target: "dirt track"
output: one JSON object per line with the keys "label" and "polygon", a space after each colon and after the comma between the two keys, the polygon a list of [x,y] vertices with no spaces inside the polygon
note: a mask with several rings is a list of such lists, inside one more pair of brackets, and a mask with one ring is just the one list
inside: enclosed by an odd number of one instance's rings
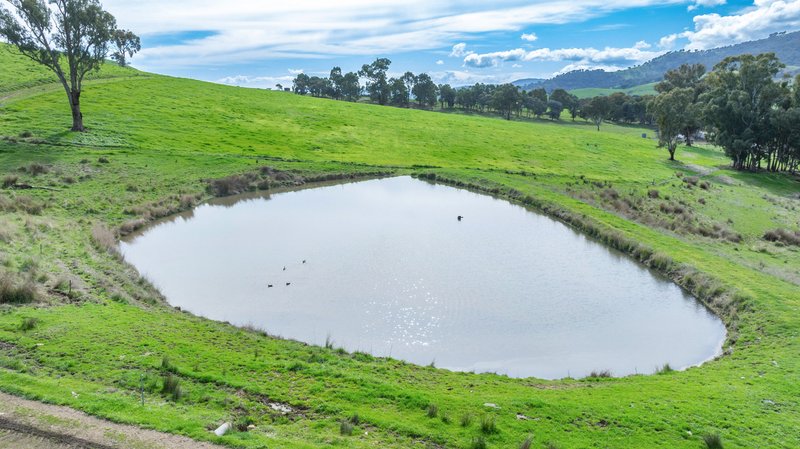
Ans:
{"label": "dirt track", "polygon": [[130,426],[117,424],[96,418],[70,408],[39,403],[0,393],[0,449],[119,449],[124,448],[147,449],[187,449],[191,448],[216,449],[220,446],[197,442],[188,438]]}

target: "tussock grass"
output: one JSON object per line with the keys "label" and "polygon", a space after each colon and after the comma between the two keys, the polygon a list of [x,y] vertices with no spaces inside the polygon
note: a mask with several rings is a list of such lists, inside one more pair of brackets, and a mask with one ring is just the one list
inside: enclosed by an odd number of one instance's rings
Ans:
{"label": "tussock grass", "polygon": [[34,317],[26,317],[28,318],[24,318],[20,324],[20,330],[24,332],[29,331],[33,329],[38,325],[39,321],[39,319]]}
{"label": "tussock grass", "polygon": [[340,422],[340,434],[343,436],[350,436],[353,434],[355,426],[350,422],[346,420],[344,420]]}
{"label": "tussock grass", "polygon": [[529,436],[520,444],[519,449],[531,449],[533,441],[533,438]]}
{"label": "tussock grass", "polygon": [[590,374],[586,377],[589,379],[611,378],[613,377],[611,371],[607,370],[602,370],[596,371],[594,370],[590,372]]}
{"label": "tussock grass", "polygon": [[800,231],[794,231],[783,229],[774,229],[766,232],[763,237],[766,240],[771,242],[780,243],[786,245],[796,246],[800,246]]}
{"label": "tussock grass", "polygon": [[480,420],[480,427],[481,431],[485,434],[493,434],[497,432],[496,420],[495,416],[491,415],[483,415]]}
{"label": "tussock grass", "polygon": [[7,304],[16,305],[29,304],[35,302],[38,296],[35,283],[30,279],[21,279],[17,276],[13,276],[9,273],[5,272],[0,272],[0,304]]}
{"label": "tussock grass", "polygon": [[487,444],[486,440],[484,436],[477,436],[472,439],[470,446],[471,449],[485,449],[487,448]]}
{"label": "tussock grass", "polygon": [[162,377],[162,386],[161,393],[168,398],[175,402],[179,401],[183,396],[183,392],[181,387],[179,378],[175,375],[170,372]]}
{"label": "tussock grass", "polygon": [[656,372],[656,374],[666,374],[674,372],[674,370],[670,365],[668,362],[660,367],[657,367]]}
{"label": "tussock grass", "polygon": [[712,433],[710,434],[705,434],[703,437],[703,441],[707,449],[723,449],[723,445],[721,437],[718,433]]}
{"label": "tussock grass", "polygon": [[461,416],[460,421],[460,425],[463,427],[467,427],[471,425],[472,419],[472,415],[469,413],[465,413]]}
{"label": "tussock grass", "polygon": [[429,418],[434,418],[438,415],[439,411],[438,405],[434,404],[429,404],[426,409],[426,413]]}
{"label": "tussock grass", "polygon": [[10,188],[15,186],[19,180],[19,177],[16,175],[7,175],[3,177],[2,186],[4,188]]}

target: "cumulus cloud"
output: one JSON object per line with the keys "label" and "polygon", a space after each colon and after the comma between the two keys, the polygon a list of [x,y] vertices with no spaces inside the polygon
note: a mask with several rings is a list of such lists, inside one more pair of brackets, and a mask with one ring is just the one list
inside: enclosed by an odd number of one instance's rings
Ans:
{"label": "cumulus cloud", "polygon": [[538,40],[538,36],[534,33],[525,33],[521,35],[521,39],[530,42],[534,42],[534,41]]}
{"label": "cumulus cloud", "polygon": [[719,6],[726,4],[726,0],[696,0],[696,3],[688,6],[688,11],[693,11],[701,7],[707,7],[707,8]]}
{"label": "cumulus cloud", "polygon": [[603,49],[587,48],[574,48],[554,49],[544,48],[528,51],[520,48],[511,50],[479,54],[474,53],[467,55],[464,59],[465,66],[476,68],[496,67],[505,62],[528,61],[567,61],[585,68],[595,66],[618,67],[641,63],[649,60],[661,54],[661,52],[649,51],[640,42],[632,47],[626,48],[619,48],[607,47]]}
{"label": "cumulus cloud", "polygon": [[695,30],[681,33],[680,37],[688,39],[687,49],[706,49],[751,40],[767,37],[771,33],[795,29],[800,27],[800,0],[755,0],[753,6],[737,14],[722,16],[718,14],[707,14],[694,17]]}
{"label": "cumulus cloud", "polygon": [[437,60],[436,63],[436,65],[443,65],[445,64],[443,60]]}
{"label": "cumulus cloud", "polygon": [[466,51],[467,43],[458,43],[453,46],[449,56],[459,58],[474,53],[471,51]]}

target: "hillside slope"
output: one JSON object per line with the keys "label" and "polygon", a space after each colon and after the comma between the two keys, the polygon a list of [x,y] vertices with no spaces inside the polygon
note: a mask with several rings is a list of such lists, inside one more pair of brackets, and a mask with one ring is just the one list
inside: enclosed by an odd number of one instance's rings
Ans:
{"label": "hillside slope", "polygon": [[[76,408],[101,417],[235,447],[328,448],[425,448],[518,447],[530,436],[536,448],[552,442],[562,448],[698,448],[705,434],[720,434],[726,448],[800,448],[800,357],[800,250],[762,240],[765,230],[796,227],[800,184],[791,176],[732,172],[723,154],[710,147],[681,148],[674,163],[654,140],[640,137],[649,130],[604,124],[601,133],[585,122],[514,121],[346,103],[153,75],[89,82],[84,93],[87,133],[69,133],[69,109],[57,88],[11,97],[0,109],[0,174],[6,186],[0,190],[0,276],[32,283],[39,302],[19,305],[0,304],[0,391]],[[105,227],[125,232],[220,193],[219,184],[246,190],[378,174],[410,174],[490,193],[557,218],[656,270],[693,292],[724,319],[729,331],[725,355],[700,367],[648,376],[550,381],[453,372],[274,338],[257,329],[240,329],[169,308],[160,293],[114,252],[114,236]],[[238,430],[219,438],[209,431],[227,420],[238,424]],[[178,380],[182,393],[174,396],[163,388],[168,379]],[[28,63],[0,54],[0,66]],[[2,71],[0,84],[23,85]],[[17,191],[15,184],[38,188]]]}
{"label": "hillside slope", "polygon": [[632,87],[660,81],[668,70],[677,68],[683,64],[702,64],[709,70],[726,57],[747,54],[775,53],[793,74],[800,65],[800,30],[789,33],[776,33],[765,39],[702,51],[676,51],[667,53],[641,65],[614,72],[607,72],[603,70],[583,70],[567,72],[551,79],[532,83],[527,80],[521,80],[514,83],[527,90],[533,87],[543,87],[549,91],[559,88],[570,90],[590,88],[611,88],[624,90]]}

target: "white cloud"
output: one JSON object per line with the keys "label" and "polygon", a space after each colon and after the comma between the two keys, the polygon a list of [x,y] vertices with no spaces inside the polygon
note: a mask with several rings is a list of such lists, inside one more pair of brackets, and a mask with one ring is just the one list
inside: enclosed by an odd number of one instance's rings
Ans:
{"label": "white cloud", "polygon": [[436,63],[436,65],[443,65],[445,64],[443,60],[437,60]]}
{"label": "white cloud", "polygon": [[643,41],[639,41],[633,46],[635,47],[632,48],[644,50],[642,49],[648,49],[652,47],[650,44],[645,41],[641,40]]}
{"label": "white cloud", "polygon": [[281,76],[277,77],[271,76],[257,76],[238,75],[234,76],[229,76],[214,81],[221,84],[255,88],[271,88],[280,83],[283,87],[291,87],[295,76]]}
{"label": "white cloud", "polygon": [[645,62],[661,54],[657,51],[648,51],[640,42],[629,48],[619,48],[607,47],[601,50],[593,48],[568,48],[552,50],[545,48],[528,51],[520,48],[511,50],[480,54],[468,54],[464,59],[465,66],[477,68],[496,67],[504,62],[523,61],[568,61],[586,67],[600,65],[611,67],[627,66]]}
{"label": "white cloud", "polygon": [[696,0],[696,3],[688,6],[688,11],[693,11],[701,7],[709,8],[724,5],[726,4],[726,0]]}
{"label": "white cloud", "polygon": [[776,32],[797,29],[800,25],[800,0],[755,0],[753,6],[733,15],[723,16],[716,14],[697,15],[694,19],[695,30],[681,33],[677,36],[688,40],[687,49],[707,49],[766,37],[770,34]]}
{"label": "white cloud", "polygon": [[474,53],[471,51],[466,50],[467,43],[458,43],[453,46],[449,56],[459,58]]}
{"label": "white cloud", "polygon": [[303,69],[291,69],[291,68],[287,71],[292,75],[298,75],[305,72],[304,71]]}
{"label": "white cloud", "polygon": [[296,0],[292,2],[268,2],[261,0],[239,0],[225,3],[214,0],[104,0],[104,6],[116,16],[121,27],[129,28],[146,38],[158,34],[203,30],[212,31],[212,35],[184,42],[173,42],[143,49],[134,59],[135,64],[145,69],[152,69],[201,66],[219,66],[278,58],[325,58],[344,55],[353,56],[370,56],[403,52],[439,49],[485,32],[518,32],[531,25],[574,23],[625,9],[655,5],[685,3],[687,0],[553,0],[549,1],[503,0],[480,2],[473,0],[446,0],[435,2],[427,0],[384,0],[378,3],[371,0]]}
{"label": "white cloud", "polygon": [[525,33],[521,35],[521,39],[530,42],[534,42],[534,41],[538,40],[538,36],[534,33]]}

